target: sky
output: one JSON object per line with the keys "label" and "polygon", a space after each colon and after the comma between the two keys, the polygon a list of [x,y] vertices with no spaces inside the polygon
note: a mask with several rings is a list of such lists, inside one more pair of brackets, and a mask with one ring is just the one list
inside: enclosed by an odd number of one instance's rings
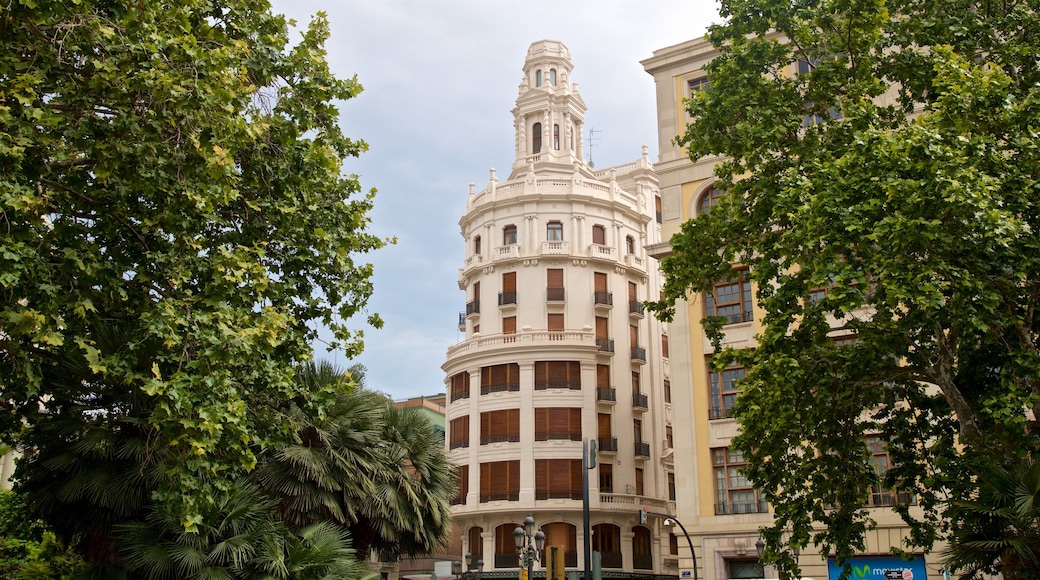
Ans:
{"label": "sky", "polygon": [[464,339],[457,327],[458,313],[465,308],[465,294],[457,285],[465,248],[458,224],[464,212],[471,182],[479,192],[487,185],[491,167],[505,180],[514,157],[512,115],[527,49],[543,38],[561,41],[569,48],[574,69],[571,76],[588,106],[585,121],[586,156],[600,169],[637,160],[645,143],[652,162],[658,158],[654,81],[639,64],[656,50],[702,36],[710,24],[719,22],[717,0],[273,0],[273,10],[296,20],[301,31],[317,11],[326,12],[332,34],[326,46],[331,69],[341,78],[356,77],[365,90],[356,98],[340,104],[340,124],[347,136],[368,142],[369,151],[345,163],[344,172],[356,174],[363,189],[377,188],[371,226],[374,235],[397,238],[397,243],[360,258],[374,264],[374,293],[368,307],[386,322],[381,329],[368,328],[360,320],[351,327],[364,329],[365,352],[355,361],[315,343],[315,356],[344,368],[359,362],[367,368],[366,385],[398,400],[444,392],[443,364],[448,347]]}

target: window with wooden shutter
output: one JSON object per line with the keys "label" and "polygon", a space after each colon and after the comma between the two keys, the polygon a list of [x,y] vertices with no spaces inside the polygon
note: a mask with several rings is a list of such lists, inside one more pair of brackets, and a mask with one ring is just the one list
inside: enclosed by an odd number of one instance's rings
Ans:
{"label": "window with wooden shutter", "polygon": [[612,306],[612,298],[611,294],[608,290],[608,274],[601,272],[594,272],[594,304]]}
{"label": "window with wooden shutter", "polygon": [[450,421],[449,426],[450,433],[449,440],[450,449],[469,447],[469,430],[470,426],[469,415],[457,418]]}
{"label": "window with wooden shutter", "polygon": [[519,460],[509,461],[489,462],[480,464],[480,502],[499,501],[519,501],[520,464]]}
{"label": "window with wooden shutter", "polygon": [[503,334],[516,334],[516,316],[506,316],[502,318],[502,330]]}
{"label": "window with wooden shutter", "polygon": [[547,330],[553,332],[560,332],[564,331],[564,314],[560,313],[551,313],[547,315]]}
{"label": "window with wooden shutter", "polygon": [[540,528],[546,534],[545,543],[545,547],[554,546],[562,546],[564,549],[564,563],[567,568],[572,568],[577,566],[577,553],[576,526],[563,522],[554,522],[541,525]]}
{"label": "window with wooden shutter", "polygon": [[642,468],[635,468],[635,488],[636,495],[644,495],[644,472]]}
{"label": "window with wooden shutter", "polygon": [[549,499],[553,498],[570,499],[583,499],[581,459],[540,459],[535,461],[536,499]]}
{"label": "window with wooden shutter", "polygon": [[507,305],[516,305],[517,299],[516,272],[506,272],[502,274],[502,292],[500,293],[498,302],[500,306]]}
{"label": "window with wooden shutter", "polygon": [[457,492],[451,503],[454,505],[464,504],[469,490],[469,465],[460,465],[457,474]]}
{"label": "window with wooden shutter", "polygon": [[610,413],[598,413],[597,418],[597,427],[598,437],[603,438],[612,436],[611,417]]}
{"label": "window with wooden shutter", "polygon": [[581,367],[579,361],[535,361],[535,390],[560,389],[581,390]]}
{"label": "window with wooden shutter", "polygon": [[494,392],[515,391],[519,391],[519,365],[516,363],[505,364],[482,367],[480,372],[481,388],[481,394],[488,394]]}
{"label": "window with wooden shutter", "polygon": [[610,369],[609,365],[597,364],[597,387],[611,387],[610,374]]}
{"label": "window with wooden shutter", "polygon": [[477,526],[469,528],[468,535],[468,541],[469,547],[468,551],[474,558],[474,560],[481,559],[480,557],[483,556],[483,528]]}
{"label": "window with wooden shutter", "polygon": [[613,493],[613,484],[612,469],[613,465],[609,463],[599,462],[598,464],[599,478],[599,491],[603,493]]}
{"label": "window with wooden shutter", "polygon": [[604,226],[600,225],[593,225],[592,230],[592,243],[599,245],[606,245],[605,236],[606,230]]}
{"label": "window with wooden shutter", "polygon": [[554,440],[563,440],[580,441],[582,437],[581,420],[581,408],[557,408],[535,408],[535,440],[539,441]]}
{"label": "window with wooden shutter", "polygon": [[519,442],[519,409],[500,410],[480,413],[481,445],[505,442]]}
{"label": "window with wooden shutter", "polygon": [[665,358],[669,358],[669,344],[668,335],[662,334],[661,338],[662,356]]}
{"label": "window with wooden shutter", "polygon": [[595,319],[595,338],[598,349],[605,352],[614,352],[613,342],[611,338],[609,338],[608,323],[608,319],[605,317],[596,316]]}
{"label": "window with wooden shutter", "polygon": [[564,284],[564,269],[547,269],[547,301],[562,301],[565,299]]}
{"label": "window with wooden shutter", "polygon": [[470,394],[470,375],[468,371],[454,374],[450,379],[451,384],[450,388],[451,392],[451,401],[453,402],[460,399],[469,398]]}

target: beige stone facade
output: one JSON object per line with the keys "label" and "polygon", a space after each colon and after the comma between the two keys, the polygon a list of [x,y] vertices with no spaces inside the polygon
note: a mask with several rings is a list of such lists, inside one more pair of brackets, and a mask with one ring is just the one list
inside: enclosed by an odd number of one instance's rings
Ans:
{"label": "beige stone facade", "polygon": [[471,184],[465,213],[459,223],[466,255],[457,280],[467,303],[458,323],[466,338],[449,348],[445,362],[447,443],[451,460],[460,467],[462,491],[452,511],[466,552],[481,555],[485,572],[512,573],[519,568],[512,532],[529,513],[548,537],[547,545],[563,545],[568,571],[583,570],[585,537],[582,513],[582,469],[583,439],[598,443],[598,466],[588,472],[594,550],[601,552],[605,574],[677,575],[677,557],[670,554],[668,535],[658,520],[638,525],[639,507],[671,514],[671,425],[666,384],[669,374],[664,325],[644,312],[642,301],[658,296],[661,278],[645,247],[660,242],[657,178],[645,148],[633,163],[596,170],[583,157],[583,124],[586,105],[573,78],[569,50],[560,42],[548,40],[532,43],[526,57],[513,116],[514,157],[508,176],[501,181],[494,169],[481,190]]}

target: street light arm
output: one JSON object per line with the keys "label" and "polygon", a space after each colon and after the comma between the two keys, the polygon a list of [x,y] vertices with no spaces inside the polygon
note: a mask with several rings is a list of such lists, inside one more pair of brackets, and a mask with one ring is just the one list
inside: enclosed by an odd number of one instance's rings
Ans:
{"label": "street light arm", "polygon": [[680,528],[687,540],[691,553],[691,557],[693,564],[693,580],[698,580],[697,562],[692,541],[685,528],[679,519],[674,516],[657,512],[647,511],[647,514],[664,518],[675,522]]}

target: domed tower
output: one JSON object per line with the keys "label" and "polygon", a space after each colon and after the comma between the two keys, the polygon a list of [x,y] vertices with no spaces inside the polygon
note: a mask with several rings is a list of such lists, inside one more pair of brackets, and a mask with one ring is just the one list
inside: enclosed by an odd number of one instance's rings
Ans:
{"label": "domed tower", "polygon": [[546,546],[561,546],[567,570],[584,570],[585,535],[583,521],[583,439],[597,444],[596,466],[588,471],[591,549],[600,552],[604,571],[678,575],[669,531],[656,519],[639,524],[639,507],[674,515],[667,343],[664,325],[644,313],[643,300],[657,298],[662,280],[645,247],[660,242],[658,181],[644,145],[640,159],[627,164],[595,171],[583,160],[581,137],[586,106],[571,78],[572,65],[567,47],[556,40],[532,43],[525,61],[514,114],[515,157],[508,180],[500,182],[492,168],[488,184],[479,193],[471,183],[465,216],[459,222],[466,249],[458,283],[466,295],[466,310],[458,317],[465,339],[449,348],[445,361],[449,457],[460,467],[460,492],[452,509],[465,551],[484,561],[483,572],[517,571],[519,564],[513,533],[529,514],[546,536]]}

